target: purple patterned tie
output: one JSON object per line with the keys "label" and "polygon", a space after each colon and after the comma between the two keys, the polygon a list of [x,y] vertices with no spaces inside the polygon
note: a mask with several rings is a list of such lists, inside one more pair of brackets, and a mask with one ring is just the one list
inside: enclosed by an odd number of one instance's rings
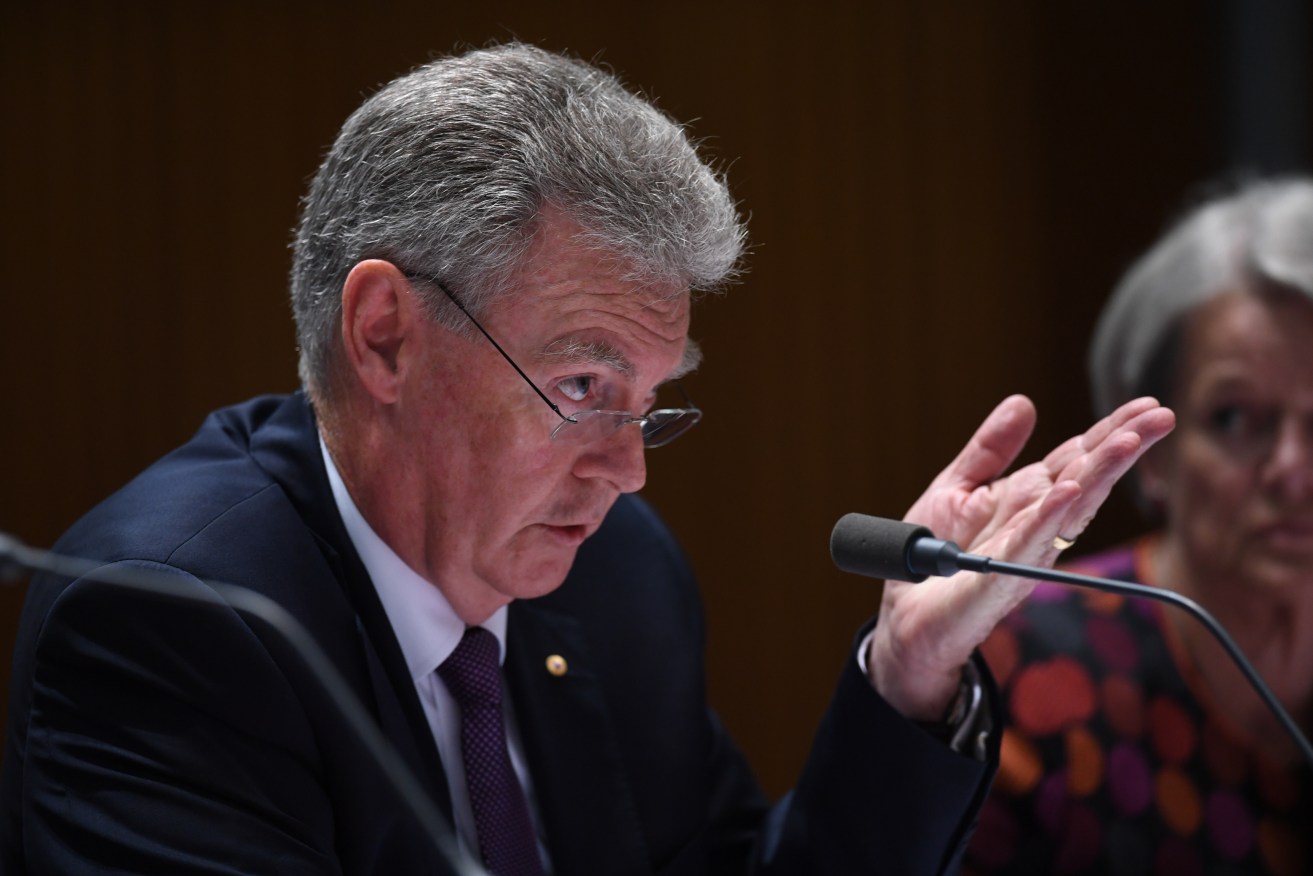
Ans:
{"label": "purple patterned tie", "polygon": [[526,799],[509,758],[501,702],[502,696],[498,641],[492,633],[480,627],[469,627],[455,650],[438,668],[438,674],[460,707],[461,715],[461,745],[467,785],[483,862],[493,876],[541,876],[543,871]]}

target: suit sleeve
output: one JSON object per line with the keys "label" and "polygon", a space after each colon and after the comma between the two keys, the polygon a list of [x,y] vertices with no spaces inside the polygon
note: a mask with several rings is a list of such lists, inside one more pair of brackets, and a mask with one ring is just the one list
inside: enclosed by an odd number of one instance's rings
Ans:
{"label": "suit sleeve", "polygon": [[[831,704],[820,725],[809,759],[795,789],[772,810],[759,841],[762,874],[861,874],[880,872],[907,874],[943,874],[957,871],[998,763],[998,733],[990,736],[985,763],[959,754],[896,711],[877,694],[853,658],[847,662]],[[996,689],[986,675],[985,691],[992,714],[998,714]]]}
{"label": "suit sleeve", "polygon": [[[994,766],[960,755],[897,712],[876,693],[852,656],[848,659],[795,790],[773,808],[760,789],[743,754],[707,704],[702,609],[697,584],[682,550],[656,514],[637,497],[626,496],[616,505],[602,530],[582,547],[567,584],[539,602],[579,622],[590,644],[652,872],[664,874],[749,874],[803,876],[885,873],[932,874],[951,872],[983,800]],[[539,790],[557,792],[554,783],[543,781]]]}
{"label": "suit sleeve", "polygon": [[[952,751],[947,744],[897,712],[876,691],[858,665],[854,649],[845,661],[834,695],[815,736],[807,762],[792,792],[769,809],[742,753],[713,713],[703,718],[706,734],[687,732],[688,738],[706,738],[706,845],[710,872],[806,876],[856,876],[874,873],[939,874],[956,872],[997,767],[999,733],[988,736],[985,762]],[[646,620],[665,615],[681,630],[683,647],[697,656],[687,664],[686,683],[674,695],[696,694],[705,711],[701,600],[693,573],[672,535],[651,509],[633,500],[633,520],[618,539],[627,549],[610,555],[679,584],[646,588],[668,605],[645,604],[636,615]],[[643,677],[641,688],[649,698],[662,689],[663,677],[673,666],[668,651],[652,650],[663,655],[658,672]],[[996,689],[983,662],[977,659],[989,714],[1000,714]],[[594,570],[601,580],[620,578],[623,569],[609,570]],[[673,698],[665,704],[661,714],[675,714],[679,707]],[[645,632],[629,630],[625,641],[640,642]],[[675,863],[660,872],[684,872]],[[645,752],[660,743],[648,742],[638,749]],[[860,643],[870,625],[854,639]]]}
{"label": "suit sleeve", "polygon": [[23,766],[23,849],[28,873],[327,874],[339,872],[333,853],[333,817],[317,763],[314,735],[281,664],[249,626],[197,579],[179,574],[178,581],[211,604],[139,594],[84,579],[69,584],[49,606],[34,651],[30,709]]}

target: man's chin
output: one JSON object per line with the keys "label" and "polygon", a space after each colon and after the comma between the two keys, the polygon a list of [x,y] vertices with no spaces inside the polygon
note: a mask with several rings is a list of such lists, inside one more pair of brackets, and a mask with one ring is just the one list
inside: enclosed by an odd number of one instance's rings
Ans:
{"label": "man's chin", "polygon": [[546,595],[556,590],[565,580],[573,564],[576,552],[573,548],[566,555],[555,555],[537,564],[532,570],[521,575],[512,583],[514,599],[531,599]]}
{"label": "man's chin", "polygon": [[531,599],[551,593],[563,583],[574,563],[579,547],[595,530],[596,526],[553,526],[538,524],[522,530],[516,544],[518,554],[504,570],[495,572],[495,580],[500,581],[499,591],[516,599]]}

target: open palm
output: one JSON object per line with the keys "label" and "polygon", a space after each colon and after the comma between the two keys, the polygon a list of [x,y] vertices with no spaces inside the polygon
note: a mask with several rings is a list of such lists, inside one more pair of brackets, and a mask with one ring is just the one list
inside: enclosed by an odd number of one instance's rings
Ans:
{"label": "open palm", "polygon": [[[994,409],[953,462],[943,470],[904,518],[930,528],[938,537],[952,540],[968,551],[1011,562],[1049,566],[1056,558],[1055,535],[1073,539],[1085,529],[1118,480],[1148,448],[1172,430],[1174,415],[1151,398],[1132,401],[1035,462],[1005,475],[1031,434],[1036,416],[1033,404],[1022,396],[1011,396]],[[906,716],[921,720],[938,720],[956,688],[962,666],[995,625],[1030,592],[1033,583],[1007,576],[960,573],[948,579],[932,578],[918,585],[887,581],[867,668],[878,690]]]}

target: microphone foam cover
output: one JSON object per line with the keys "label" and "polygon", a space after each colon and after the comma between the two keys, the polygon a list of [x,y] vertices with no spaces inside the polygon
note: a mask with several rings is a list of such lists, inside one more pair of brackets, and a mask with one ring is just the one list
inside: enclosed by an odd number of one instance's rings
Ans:
{"label": "microphone foam cover", "polygon": [[840,519],[833,529],[830,544],[832,560],[842,570],[875,578],[905,581],[918,583],[927,576],[911,572],[907,558],[911,544],[921,537],[933,537],[932,531],[923,526],[850,512]]}

